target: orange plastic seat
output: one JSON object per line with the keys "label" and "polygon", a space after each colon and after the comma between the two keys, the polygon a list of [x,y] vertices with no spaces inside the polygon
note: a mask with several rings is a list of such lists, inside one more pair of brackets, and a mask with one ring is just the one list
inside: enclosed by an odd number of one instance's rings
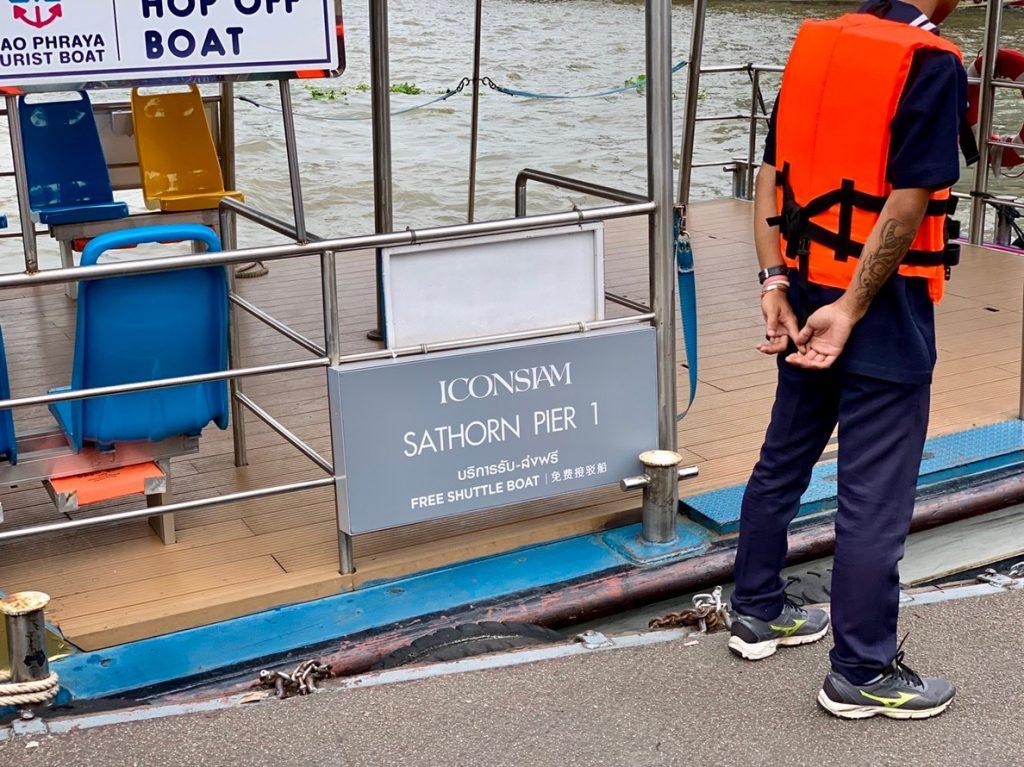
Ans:
{"label": "orange plastic seat", "polygon": [[149,462],[141,464],[95,472],[88,474],[50,480],[56,494],[65,499],[65,503],[77,508],[136,495],[153,493],[153,483],[159,480],[166,480],[165,474],[155,462]]}
{"label": "orange plastic seat", "polygon": [[191,211],[216,209],[224,196],[243,201],[243,194],[225,189],[221,167],[199,89],[193,85],[189,91],[143,95],[138,88],[132,90],[132,114],[144,196],[148,207],[166,212]]}

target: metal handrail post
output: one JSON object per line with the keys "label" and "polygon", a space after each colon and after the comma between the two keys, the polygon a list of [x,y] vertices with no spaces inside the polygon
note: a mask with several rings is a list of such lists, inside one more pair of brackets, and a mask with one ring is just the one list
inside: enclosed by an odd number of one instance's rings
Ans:
{"label": "metal handrail post", "polygon": [[475,207],[478,155],[479,129],[480,85],[482,30],[482,0],[475,0],[474,49],[472,84],[472,107],[470,149],[470,159],[468,191],[467,222],[472,223],[475,219]]}
{"label": "metal handrail post", "polygon": [[220,126],[221,162],[225,188],[233,190],[237,187],[236,152],[236,128],[234,94],[234,82],[227,81],[221,84],[221,94],[219,111],[220,117]]}
{"label": "metal handrail post", "polygon": [[1021,369],[1019,389],[1019,401],[1018,418],[1024,421],[1024,329],[1022,329],[1021,346]]}
{"label": "metal handrail post", "polygon": [[[673,225],[674,209],[673,189],[672,74],[671,0],[646,0],[647,149],[649,198],[656,204],[649,221],[649,246],[652,289],[652,305],[655,316],[657,355],[657,379],[659,448],[670,451],[676,450],[676,422],[675,266]],[[664,505],[657,515],[645,508],[645,516],[658,517],[644,520],[644,534],[650,542],[669,542],[676,537],[676,503]]]}
{"label": "metal handrail post", "polygon": [[706,15],[708,0],[694,0],[690,53],[688,68],[687,89],[685,105],[685,118],[681,150],[679,181],[679,204],[686,208],[690,200],[693,164],[695,134],[696,128]]}
{"label": "metal handrail post", "polygon": [[306,223],[299,162],[292,100],[289,80],[281,80],[280,85],[281,106],[286,148],[290,187],[295,227],[295,239],[301,243],[307,242]]}
{"label": "metal handrail post", "polygon": [[[340,358],[340,323],[337,296],[337,277],[334,255],[328,251],[320,253],[320,267],[325,341],[324,345],[331,365],[337,364]],[[303,200],[289,81],[282,81],[281,88],[287,152],[294,211],[296,239],[302,242],[308,241]],[[351,537],[338,527],[339,569],[343,575],[354,572]],[[341,508],[337,485],[334,485],[335,507]],[[334,473],[333,462],[330,467],[330,473]],[[333,422],[332,418],[332,443],[333,447]]]}
{"label": "metal handrail post", "polygon": [[35,227],[32,217],[23,139],[20,122],[18,96],[6,96],[8,124],[18,202],[20,224],[26,272],[31,273],[38,271],[38,254]]}
{"label": "metal handrail post", "polygon": [[746,195],[749,200],[753,198],[759,115],[760,70],[753,67],[751,74],[752,87],[748,144],[748,150],[745,187]]}
{"label": "metal handrail post", "polygon": [[[325,252],[321,257],[321,268],[325,337],[325,345],[331,366],[339,364],[341,359],[340,338],[340,319],[337,292],[337,280],[335,259],[333,253]],[[341,528],[339,515],[338,537],[339,571],[343,574],[355,573],[355,567],[352,537]],[[335,461],[334,450],[334,418],[330,418],[330,427],[332,454],[332,462]],[[335,507],[340,513],[341,502],[338,485],[334,484]],[[333,462],[331,470],[334,474]]]}
{"label": "metal handrail post", "polygon": [[1003,0],[989,0],[986,16],[985,39],[979,101],[979,112],[977,142],[979,149],[979,158],[975,172],[969,236],[970,243],[974,245],[982,244],[984,237],[986,213],[986,200],[991,149],[990,139],[993,117],[995,94],[993,83],[1002,22]]}
{"label": "metal handrail post", "polygon": [[[248,465],[245,423],[245,411],[238,399],[243,392],[243,384],[241,379],[233,378],[229,380],[229,389],[234,457],[236,468]],[[241,314],[234,302],[229,301],[228,309],[229,333],[229,367],[234,370],[241,366],[242,359],[239,320]],[[221,207],[219,214],[224,247],[229,251],[237,247],[235,216],[234,211]],[[235,270],[230,266],[226,267],[230,294],[235,294],[237,289]]]}
{"label": "metal handrail post", "polygon": [[[221,165],[226,190],[237,188],[234,83],[226,82],[221,85],[220,122]],[[238,401],[238,397],[244,392],[242,379],[229,379],[229,389],[234,457],[236,468],[248,465],[245,425],[245,410]],[[229,368],[240,368],[242,358],[239,322],[240,314],[236,306],[229,301]],[[237,246],[237,218],[234,213],[221,207],[219,215],[221,240],[226,250],[234,250]],[[227,269],[230,294],[236,293],[237,287],[234,267]]]}
{"label": "metal handrail post", "polygon": [[[372,143],[375,231],[378,235],[394,231],[390,89],[388,0],[369,0],[371,87]],[[372,340],[383,340],[385,325],[382,271],[383,267],[382,255],[379,249],[376,254],[376,273],[377,327],[368,334]]]}

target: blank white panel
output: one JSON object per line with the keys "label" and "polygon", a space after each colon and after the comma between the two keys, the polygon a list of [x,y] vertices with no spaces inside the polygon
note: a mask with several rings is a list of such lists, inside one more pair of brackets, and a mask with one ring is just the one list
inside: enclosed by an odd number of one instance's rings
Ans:
{"label": "blank white panel", "polygon": [[392,348],[529,330],[580,322],[592,322],[604,318],[603,225],[599,223],[519,233],[496,235],[442,243],[427,243],[383,250],[383,271],[388,344]]}

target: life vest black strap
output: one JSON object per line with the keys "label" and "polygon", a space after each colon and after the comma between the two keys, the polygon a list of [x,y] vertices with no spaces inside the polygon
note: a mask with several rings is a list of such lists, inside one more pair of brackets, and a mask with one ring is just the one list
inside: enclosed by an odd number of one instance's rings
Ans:
{"label": "life vest black strap", "polygon": [[[840,188],[824,193],[802,206],[797,203],[789,179],[790,167],[787,162],[777,174],[776,183],[783,191],[783,205],[779,215],[768,219],[769,226],[778,226],[787,241],[787,259],[804,262],[811,241],[834,251],[836,260],[844,261],[861,255],[865,244],[852,240],[852,226],[854,210],[859,210],[872,213],[881,213],[887,197],[866,194],[855,189],[853,181],[844,179]],[[936,266],[947,265],[949,261],[945,249],[937,251],[910,250],[901,263],[914,266]],[[951,195],[948,199],[934,199],[929,201],[925,216],[947,216],[955,212],[958,200]],[[832,232],[810,220],[837,206],[839,207],[839,221],[838,232]]]}
{"label": "life vest black strap", "polygon": [[855,204],[854,200],[855,190],[852,180],[843,179],[840,193],[841,198],[839,212],[838,230],[835,248],[835,259],[842,261],[846,261],[852,253],[852,227]]}
{"label": "life vest black strap", "polygon": [[[840,236],[814,223],[808,223],[805,232],[805,238],[837,252],[837,259],[846,261],[849,257],[859,257],[865,248],[864,244],[853,240],[843,241]],[[929,251],[913,249],[908,251],[901,264],[909,266],[942,266],[946,264],[945,251]],[[838,257],[839,252],[846,255],[842,258]]]}
{"label": "life vest black strap", "polygon": [[[813,199],[802,207],[808,219],[818,216],[836,206],[846,203],[857,209],[871,213],[881,213],[889,197],[873,195],[855,189],[853,181],[844,179],[840,188],[825,193]],[[958,200],[951,195],[948,199],[930,199],[926,209],[925,216],[943,216],[955,212]],[[776,185],[783,188],[784,192],[788,186],[790,195],[795,200],[788,178],[790,172],[789,163],[785,163],[782,170],[777,172]]]}

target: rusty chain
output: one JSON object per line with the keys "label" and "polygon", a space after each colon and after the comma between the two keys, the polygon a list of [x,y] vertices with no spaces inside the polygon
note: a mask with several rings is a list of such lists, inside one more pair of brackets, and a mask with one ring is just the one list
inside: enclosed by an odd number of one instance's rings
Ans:
{"label": "rusty chain", "polygon": [[729,628],[731,624],[731,619],[727,608],[722,600],[722,587],[718,586],[710,593],[697,594],[693,598],[693,607],[683,611],[669,614],[659,618],[652,619],[649,623],[649,629],[653,630],[681,628],[695,628],[701,633],[711,633]]}
{"label": "rusty chain", "polygon": [[330,670],[329,666],[316,660],[307,660],[300,664],[290,673],[279,671],[262,670],[259,674],[259,682],[262,687],[274,689],[277,699],[283,699],[296,695],[307,695],[318,691],[317,682],[330,678]]}

